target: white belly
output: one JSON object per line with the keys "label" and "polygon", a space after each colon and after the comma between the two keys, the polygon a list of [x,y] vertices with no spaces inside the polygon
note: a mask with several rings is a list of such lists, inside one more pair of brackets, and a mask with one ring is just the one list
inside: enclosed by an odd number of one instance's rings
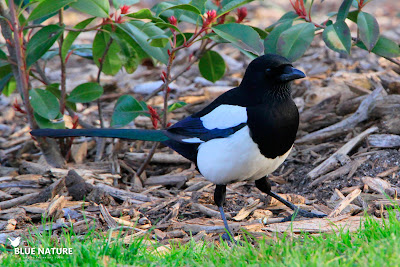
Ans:
{"label": "white belly", "polygon": [[291,149],[288,150],[284,155],[271,159],[264,157],[260,152],[257,145],[253,142],[249,134],[249,128],[246,126],[234,134],[226,138],[222,138],[211,140],[200,145],[198,150],[197,161],[198,167],[202,175],[208,180],[216,184],[226,184],[239,181],[250,180],[257,180],[269,174],[278,168],[287,157]]}

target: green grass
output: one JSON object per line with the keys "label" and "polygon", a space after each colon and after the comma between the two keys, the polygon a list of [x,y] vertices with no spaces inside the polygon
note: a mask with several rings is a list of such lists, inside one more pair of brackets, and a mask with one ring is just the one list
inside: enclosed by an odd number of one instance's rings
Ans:
{"label": "green grass", "polygon": [[389,218],[381,222],[367,217],[363,228],[354,233],[344,232],[325,234],[319,236],[303,235],[299,238],[281,237],[276,242],[268,239],[255,242],[243,242],[242,246],[229,247],[224,241],[220,245],[202,242],[198,243],[192,242],[182,245],[173,245],[169,252],[164,254],[156,253],[153,248],[148,246],[143,238],[138,238],[129,245],[124,245],[121,239],[110,239],[93,231],[78,240],[70,229],[63,234],[61,240],[57,241],[47,232],[41,235],[37,234],[27,242],[30,247],[73,247],[73,254],[65,256],[41,258],[29,257],[22,255],[14,255],[12,251],[4,249],[0,250],[2,254],[0,266],[104,266],[104,260],[108,266],[126,265],[143,266],[296,266],[400,266],[400,222],[396,217],[395,213],[391,211]]}

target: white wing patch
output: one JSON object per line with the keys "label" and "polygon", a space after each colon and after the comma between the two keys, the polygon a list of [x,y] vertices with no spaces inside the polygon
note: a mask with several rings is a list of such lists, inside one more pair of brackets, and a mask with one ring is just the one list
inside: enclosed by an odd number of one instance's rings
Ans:
{"label": "white wing patch", "polygon": [[183,142],[188,143],[201,143],[205,142],[200,139],[196,137],[192,138],[190,138],[182,139]]}
{"label": "white wing patch", "polygon": [[200,118],[202,122],[204,127],[211,130],[216,128],[221,129],[225,129],[229,128],[234,127],[242,123],[247,123],[247,112],[245,107],[224,104],[219,106],[209,113],[204,116]]}

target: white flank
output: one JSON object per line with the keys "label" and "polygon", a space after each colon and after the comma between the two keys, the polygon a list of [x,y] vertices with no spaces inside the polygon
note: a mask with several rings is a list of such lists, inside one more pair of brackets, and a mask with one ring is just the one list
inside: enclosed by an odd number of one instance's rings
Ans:
{"label": "white flank", "polygon": [[257,180],[269,174],[278,168],[287,157],[291,149],[281,156],[271,159],[264,157],[260,152],[256,143],[254,143],[249,134],[249,128],[246,126],[232,135],[226,138],[213,139],[200,145],[197,158],[198,167],[202,175],[208,180],[216,184],[229,184],[227,183],[248,180]]}
{"label": "white flank", "polygon": [[182,139],[183,142],[188,143],[203,143],[205,142],[200,139],[196,137],[192,138]]}
{"label": "white flank", "polygon": [[212,111],[204,116],[200,118],[202,122],[204,127],[208,129],[214,129],[216,128],[221,129],[225,129],[237,126],[238,125],[247,122],[247,112],[245,107],[230,105],[220,105]]}

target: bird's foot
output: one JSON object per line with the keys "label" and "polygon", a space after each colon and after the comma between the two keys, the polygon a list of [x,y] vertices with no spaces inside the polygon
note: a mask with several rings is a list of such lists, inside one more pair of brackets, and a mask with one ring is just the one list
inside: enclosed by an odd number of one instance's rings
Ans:
{"label": "bird's foot", "polygon": [[299,208],[297,209],[296,209],[292,215],[286,217],[281,221],[283,222],[290,221],[294,220],[297,216],[300,216],[308,218],[322,218],[328,216],[325,214],[319,214],[311,212]]}
{"label": "bird's foot", "polygon": [[221,236],[222,240],[223,240],[227,242],[229,246],[238,245],[242,245],[242,242],[238,241],[234,239],[232,234],[231,233],[227,234],[229,233],[225,233]]}

